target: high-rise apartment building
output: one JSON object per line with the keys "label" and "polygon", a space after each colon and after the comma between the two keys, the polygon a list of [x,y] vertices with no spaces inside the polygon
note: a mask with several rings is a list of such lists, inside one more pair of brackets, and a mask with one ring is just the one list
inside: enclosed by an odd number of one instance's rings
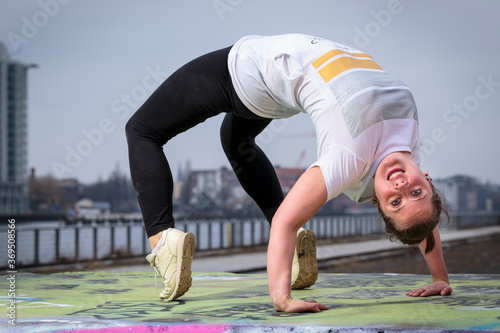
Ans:
{"label": "high-rise apartment building", "polygon": [[22,63],[11,59],[6,47],[0,42],[0,214],[4,215],[9,214],[15,215],[27,213],[28,207],[28,185],[27,162],[27,72],[29,68],[35,66]]}

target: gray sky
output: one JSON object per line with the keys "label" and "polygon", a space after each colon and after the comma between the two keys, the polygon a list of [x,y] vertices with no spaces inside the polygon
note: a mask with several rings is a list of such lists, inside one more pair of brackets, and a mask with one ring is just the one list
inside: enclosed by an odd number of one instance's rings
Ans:
{"label": "gray sky", "polygon": [[[0,0],[0,41],[4,43],[15,60],[40,65],[29,72],[28,166],[36,168],[38,175],[51,174],[60,178],[75,177],[86,183],[107,178],[116,165],[128,173],[128,160],[124,129],[125,123],[135,110],[167,76],[184,63],[207,52],[230,45],[245,34],[269,35],[296,32],[320,36],[356,47],[372,55],[383,68],[406,83],[413,92],[419,111],[423,157],[422,169],[437,178],[460,174],[472,175],[482,181],[500,182],[500,66],[498,62],[500,58],[500,1],[470,0],[466,1],[402,0],[377,1],[229,0],[138,1],[126,0],[50,0],[26,1]],[[275,165],[306,167],[315,161],[316,151],[313,128],[307,116],[300,115],[288,120],[276,121],[258,141]],[[216,168],[229,165],[220,147],[218,131],[223,116],[217,116],[170,141],[165,149],[174,172],[189,159],[193,169]]]}

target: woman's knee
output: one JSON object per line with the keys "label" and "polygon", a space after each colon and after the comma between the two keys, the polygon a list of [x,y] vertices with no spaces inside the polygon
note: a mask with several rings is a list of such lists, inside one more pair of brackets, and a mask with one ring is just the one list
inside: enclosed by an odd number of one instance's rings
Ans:
{"label": "woman's knee", "polygon": [[224,119],[221,126],[220,133],[221,144],[225,153],[231,155],[238,155],[251,153],[253,149],[258,149],[255,140],[256,136],[261,133],[264,128],[269,124],[270,120],[262,119],[264,120],[256,120],[243,118],[235,116],[232,114],[227,114]]}
{"label": "woman's knee", "polygon": [[127,140],[128,141],[132,140],[134,136],[135,137],[136,137],[139,131],[137,129],[137,122],[135,118],[133,117],[131,117],[127,122],[125,126],[125,132]]}
{"label": "woman's knee", "polygon": [[220,130],[220,137],[221,143],[223,150],[227,155],[231,155],[237,151],[237,146],[235,143],[235,139],[233,133],[233,125],[232,127],[233,118],[231,114],[227,114],[224,118]]}
{"label": "woman's knee", "polygon": [[125,131],[127,142],[131,142],[139,140],[142,141],[146,141],[163,146],[168,140],[165,136],[165,133],[157,130],[157,129],[152,128],[147,124],[143,124],[145,123],[133,115],[127,122],[125,126]]}

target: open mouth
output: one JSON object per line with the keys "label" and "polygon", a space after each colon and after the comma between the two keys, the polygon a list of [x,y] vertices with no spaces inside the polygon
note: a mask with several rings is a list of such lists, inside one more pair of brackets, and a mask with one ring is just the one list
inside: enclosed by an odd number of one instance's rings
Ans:
{"label": "open mouth", "polygon": [[396,178],[404,174],[404,170],[400,169],[394,169],[390,171],[387,177],[387,180],[391,180]]}

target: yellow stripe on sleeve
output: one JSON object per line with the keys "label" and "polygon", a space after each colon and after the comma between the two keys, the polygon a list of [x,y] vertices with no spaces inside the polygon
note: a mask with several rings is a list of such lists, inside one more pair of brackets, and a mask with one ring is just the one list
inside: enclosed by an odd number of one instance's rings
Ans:
{"label": "yellow stripe on sleeve", "polygon": [[360,59],[348,57],[342,57],[333,61],[326,65],[321,69],[319,71],[320,76],[327,82],[334,78],[334,77],[347,70],[357,68],[383,70],[380,66],[371,59]]}
{"label": "yellow stripe on sleeve", "polygon": [[313,67],[317,69],[319,67],[330,59],[338,55],[343,54],[349,55],[357,57],[366,57],[370,58],[372,57],[367,54],[363,53],[351,53],[337,49],[335,49],[328,52],[316,60],[312,63]]}

